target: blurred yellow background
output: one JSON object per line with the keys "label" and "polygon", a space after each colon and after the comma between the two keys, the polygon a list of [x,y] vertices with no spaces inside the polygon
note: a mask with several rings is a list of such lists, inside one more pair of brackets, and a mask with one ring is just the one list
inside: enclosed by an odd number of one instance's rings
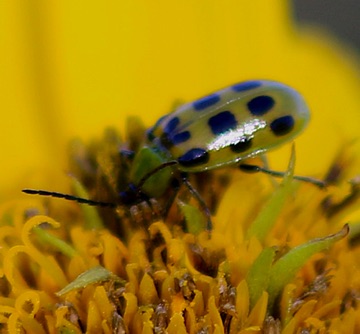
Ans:
{"label": "blurred yellow background", "polygon": [[[288,1],[282,0],[233,0],[225,1],[205,0],[173,2],[136,0],[132,1],[60,1],[38,0],[34,1],[1,1],[0,6],[0,45],[1,157],[1,198],[17,195],[21,188],[29,186],[60,190],[62,186],[56,177],[65,177],[66,163],[65,150],[67,141],[74,136],[85,138],[100,136],[104,128],[110,125],[123,129],[127,115],[140,115],[147,125],[154,123],[160,116],[169,111],[174,100],[188,101],[238,81],[260,78],[278,80],[294,86],[304,95],[312,110],[312,121],[310,126],[296,143],[297,161],[296,173],[321,176],[338,151],[360,135],[360,83],[357,61],[343,47],[323,34],[312,29],[302,29],[294,25]],[[272,167],[281,169],[285,167],[290,154],[288,146],[271,156]]]}

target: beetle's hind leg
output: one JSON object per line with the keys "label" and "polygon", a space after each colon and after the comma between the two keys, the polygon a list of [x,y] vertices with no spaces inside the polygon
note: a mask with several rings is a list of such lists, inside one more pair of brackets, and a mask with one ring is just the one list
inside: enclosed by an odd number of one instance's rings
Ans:
{"label": "beetle's hind leg", "polygon": [[[249,173],[254,173],[259,172],[273,176],[273,177],[277,177],[284,178],[286,174],[286,172],[276,171],[263,167],[257,165],[247,164],[242,163],[238,166],[240,170]],[[297,175],[293,175],[293,179],[298,180],[304,182],[313,184],[320,188],[322,188],[326,187],[326,183],[324,181],[316,179],[311,177]]]}
{"label": "beetle's hind leg", "polygon": [[165,203],[162,210],[162,217],[165,222],[169,214],[170,210],[176,199],[176,198],[180,191],[181,185],[181,181],[180,183],[179,179],[174,177],[171,182],[171,193]]}
{"label": "beetle's hind leg", "polygon": [[182,175],[182,182],[188,189],[191,195],[196,199],[200,206],[202,211],[205,213],[207,220],[207,225],[206,227],[207,231],[211,231],[213,226],[211,217],[211,213],[210,210],[205,202],[201,196],[198,192],[192,185],[189,181],[186,175]]}

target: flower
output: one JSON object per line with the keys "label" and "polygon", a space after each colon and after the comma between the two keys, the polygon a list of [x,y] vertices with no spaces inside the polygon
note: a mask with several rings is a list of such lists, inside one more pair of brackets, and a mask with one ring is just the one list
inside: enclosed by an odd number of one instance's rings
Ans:
{"label": "flower", "polygon": [[[136,113],[147,126],[168,110],[177,97],[188,100],[230,83],[251,78],[269,78],[289,83],[303,94],[313,110],[313,120],[309,128],[296,142],[296,172],[304,175],[323,174],[330,185],[327,193],[311,184],[292,184],[295,156],[291,157],[287,174],[280,186],[275,186],[267,175],[245,175],[235,171],[229,180],[228,170],[193,177],[192,181],[206,201],[217,208],[211,237],[204,228],[203,213],[185,192],[179,194],[180,205],[172,205],[167,220],[153,219],[156,202],[137,211],[138,207],[110,209],[100,210],[64,201],[46,201],[36,198],[6,201],[1,206],[1,285],[0,322],[11,334],[23,330],[30,333],[63,332],[187,332],[242,333],[276,331],[291,333],[301,330],[351,332],[359,331],[359,267],[358,258],[359,182],[356,176],[358,147],[353,142],[358,132],[358,75],[349,59],[340,48],[320,33],[297,30],[289,18],[287,2],[279,1],[232,2],[227,6],[219,2],[169,4],[164,1],[153,3],[140,2],[111,4],[67,3],[9,4],[5,11],[9,15],[6,23],[18,38],[4,41],[9,52],[1,56],[9,65],[5,71],[3,109],[13,111],[4,119],[3,136],[17,139],[5,145],[4,184],[15,189],[32,186],[62,190],[72,183],[77,195],[113,201],[117,182],[127,184],[126,171],[133,166],[131,162],[118,163],[117,148],[124,142],[138,150],[144,130],[142,123],[126,115]],[[70,159],[69,169],[77,177],[71,183],[57,175],[65,164],[65,139],[75,135],[91,137],[107,123],[118,124],[125,140],[114,130],[106,131],[103,139],[73,142],[67,155]],[[285,148],[274,154],[270,164],[276,169],[290,158]],[[34,168],[47,174],[18,180],[19,175],[9,172],[22,164],[29,175],[34,175]],[[120,170],[126,177],[122,180],[115,177]],[[347,222],[352,223],[349,234]]]}

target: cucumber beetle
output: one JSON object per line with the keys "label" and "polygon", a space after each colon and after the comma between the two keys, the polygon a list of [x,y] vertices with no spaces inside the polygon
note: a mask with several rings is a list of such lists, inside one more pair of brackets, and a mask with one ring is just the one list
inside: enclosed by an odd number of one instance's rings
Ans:
{"label": "cucumber beetle", "polygon": [[[254,80],[236,84],[226,88],[190,103],[184,104],[173,112],[162,117],[157,122],[147,133],[144,146],[134,155],[130,175],[130,183],[126,190],[119,193],[118,203],[106,203],[82,199],[78,197],[40,190],[24,189],[25,193],[57,197],[92,205],[111,206],[123,205],[129,206],[161,196],[170,185],[173,178],[177,179],[188,188],[190,192],[197,200],[208,217],[208,229],[211,230],[210,212],[201,197],[188,181],[186,174],[200,172],[231,165],[238,165],[245,171],[260,171],[276,176],[283,176],[284,173],[272,171],[262,167],[245,164],[245,160],[265,153],[272,149],[292,140],[305,128],[310,118],[310,114],[306,104],[301,95],[289,86],[274,81],[260,80]],[[293,178],[313,183],[319,186],[324,186],[323,182],[306,177],[297,176]]]}

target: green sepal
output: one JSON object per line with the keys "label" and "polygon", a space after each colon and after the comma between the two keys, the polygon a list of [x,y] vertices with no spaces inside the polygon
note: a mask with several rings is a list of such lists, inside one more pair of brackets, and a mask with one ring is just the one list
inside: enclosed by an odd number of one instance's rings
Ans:
{"label": "green sepal", "polygon": [[275,249],[271,247],[263,249],[263,250],[255,260],[247,274],[246,279],[247,284],[249,289],[250,303],[251,310],[262,295],[263,292],[267,290],[269,282],[270,276],[270,269],[274,260],[275,254]]}
{"label": "green sepal", "polygon": [[96,266],[84,272],[78,276],[75,280],[70,283],[60,291],[56,293],[57,296],[61,296],[70,292],[84,288],[91,284],[96,284],[100,283],[114,279],[119,280],[119,278],[105,268],[101,266]]}
{"label": "green sepal", "polygon": [[293,146],[287,171],[280,186],[277,188],[266,204],[265,204],[256,218],[249,228],[246,234],[246,238],[249,239],[252,237],[256,237],[259,241],[263,241],[268,234],[271,229],[274,225],[281,211],[286,200],[289,196],[293,190],[293,186],[292,182],[293,178],[295,163],[295,151]]}
{"label": "green sepal", "polygon": [[179,206],[181,210],[185,217],[186,224],[187,230],[190,234],[197,235],[206,229],[206,220],[203,212],[196,207],[192,205],[183,203],[179,201]]}
{"label": "green sepal", "polygon": [[345,225],[339,232],[322,238],[317,238],[309,241],[292,249],[278,260],[270,269],[270,274],[268,290],[269,296],[269,310],[271,310],[277,297],[278,297],[285,286],[294,278],[296,274],[312,255],[328,249],[336,242],[345,237],[349,232],[349,226]]}
{"label": "green sepal", "polygon": [[69,244],[63,240],[48,232],[43,228],[42,229],[41,225],[34,228],[33,229],[34,232],[37,236],[40,242],[41,242],[45,244],[50,245],[66,256],[70,258],[74,257],[77,253],[77,251]]}

